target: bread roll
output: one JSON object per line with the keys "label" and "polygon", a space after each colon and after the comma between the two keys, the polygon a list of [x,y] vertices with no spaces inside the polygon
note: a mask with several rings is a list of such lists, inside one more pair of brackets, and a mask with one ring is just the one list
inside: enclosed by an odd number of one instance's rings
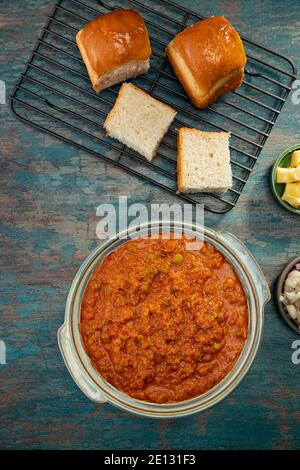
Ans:
{"label": "bread roll", "polygon": [[146,72],[149,68],[149,60],[151,53],[151,49],[147,30],[142,17],[138,12],[128,9],[115,11],[98,17],[92,21],[77,33],[76,40],[91,80],[94,90],[98,92],[117,83]]}
{"label": "bread roll", "polygon": [[206,108],[219,97],[241,85],[243,80],[246,58],[242,41],[238,33],[223,16],[215,16],[199,22],[180,33],[171,41],[167,48],[167,55],[176,74],[194,105],[199,108]]}

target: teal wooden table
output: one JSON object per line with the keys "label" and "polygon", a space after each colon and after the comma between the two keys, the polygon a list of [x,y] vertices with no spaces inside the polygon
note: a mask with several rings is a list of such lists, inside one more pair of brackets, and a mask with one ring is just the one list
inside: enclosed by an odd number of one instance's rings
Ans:
{"label": "teal wooden table", "polygon": [[[98,220],[95,211],[99,204],[107,202],[117,203],[119,195],[127,194],[130,202],[179,202],[176,198],[47,135],[24,125],[11,114],[8,103],[0,105],[1,121],[0,197],[1,227],[0,339],[6,343],[6,365],[0,365],[0,447],[11,449],[167,449],[295,449],[300,447],[300,366],[291,363],[292,342],[300,338],[283,323],[272,300],[266,309],[263,341],[255,362],[247,377],[229,398],[206,412],[180,420],[154,421],[132,416],[106,405],[96,405],[86,399],[71,379],[59,352],[56,338],[57,330],[63,321],[65,301],[74,274],[85,257],[98,243],[95,230]],[[216,229],[229,230],[245,242],[260,264],[272,289],[274,281],[288,260],[299,254],[300,219],[281,208],[272,197],[269,186],[270,168],[275,159],[284,148],[300,141],[300,105],[293,104],[290,95],[236,207],[224,216],[206,213],[205,224]],[[284,3],[278,0],[224,0],[207,2],[186,0],[186,6],[204,15],[223,14],[247,36],[290,57],[300,70],[299,48],[300,44],[299,22],[300,18],[300,0],[289,0]],[[51,8],[52,1],[30,0],[26,2],[16,0],[12,2],[0,1],[1,73],[0,79],[5,81],[8,97],[22,69]]]}

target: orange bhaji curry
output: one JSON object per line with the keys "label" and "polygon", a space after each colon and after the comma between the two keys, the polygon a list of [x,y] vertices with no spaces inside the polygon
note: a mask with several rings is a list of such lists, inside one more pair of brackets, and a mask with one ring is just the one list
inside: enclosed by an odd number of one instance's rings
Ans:
{"label": "orange bhaji curry", "polygon": [[85,290],[81,308],[81,332],[86,351],[95,367],[103,378],[119,390],[137,399],[159,404],[177,402],[193,398],[206,392],[223,379],[233,367],[242,351],[248,332],[248,318],[247,299],[240,281],[231,265],[213,246],[205,242],[198,250],[191,251],[186,248],[187,238],[165,240],[161,236],[157,239],[141,238],[127,242],[110,254],[95,269]]}

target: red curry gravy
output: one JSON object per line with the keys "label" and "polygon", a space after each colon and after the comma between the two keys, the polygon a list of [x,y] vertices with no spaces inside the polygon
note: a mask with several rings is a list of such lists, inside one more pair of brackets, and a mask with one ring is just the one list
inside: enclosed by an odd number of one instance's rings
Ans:
{"label": "red curry gravy", "polygon": [[240,281],[231,265],[212,245],[205,243],[196,251],[186,250],[186,239],[151,239],[150,237],[129,241],[107,256],[101,264],[96,267],[85,290],[82,302],[80,327],[85,348],[93,364],[104,379],[121,391],[137,399],[157,403],[179,402],[202,394],[221,381],[233,367],[241,353],[248,334],[248,318],[247,299]]}

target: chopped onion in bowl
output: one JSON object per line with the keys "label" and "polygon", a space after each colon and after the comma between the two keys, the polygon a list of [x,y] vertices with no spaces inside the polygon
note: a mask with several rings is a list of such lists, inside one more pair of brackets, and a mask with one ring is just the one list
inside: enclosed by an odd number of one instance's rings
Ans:
{"label": "chopped onion in bowl", "polygon": [[294,289],[294,291],[285,293],[285,295],[290,305],[291,304],[295,304],[299,299],[300,301],[300,292],[296,292]]}
{"label": "chopped onion in bowl", "polygon": [[297,311],[296,307],[292,304],[286,306],[286,309],[293,320],[296,320],[297,318]]}

